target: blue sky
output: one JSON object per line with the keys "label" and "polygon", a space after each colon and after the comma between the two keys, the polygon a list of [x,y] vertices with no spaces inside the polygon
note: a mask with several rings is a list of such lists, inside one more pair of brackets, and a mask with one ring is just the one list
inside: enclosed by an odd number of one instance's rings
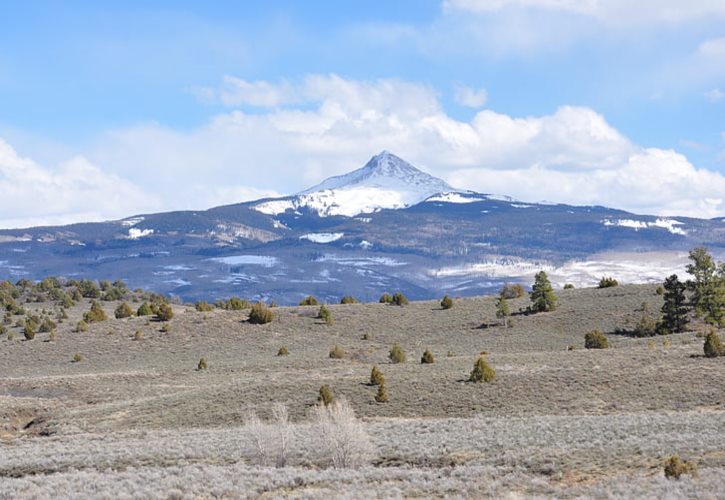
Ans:
{"label": "blue sky", "polygon": [[[356,168],[381,149],[388,149],[456,186],[528,199],[610,205],[641,212],[709,217],[725,215],[725,2],[714,0],[643,0],[632,6],[622,0],[422,0],[391,2],[118,2],[19,2],[4,4],[0,37],[0,227],[118,217],[145,211],[204,207],[300,190],[326,177]],[[26,201],[53,198],[41,204]]]}

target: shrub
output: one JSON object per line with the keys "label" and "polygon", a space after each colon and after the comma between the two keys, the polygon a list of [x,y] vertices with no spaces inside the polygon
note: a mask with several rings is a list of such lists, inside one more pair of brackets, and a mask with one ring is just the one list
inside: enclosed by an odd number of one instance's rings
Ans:
{"label": "shrub", "polygon": [[14,340],[15,337],[15,333],[11,331],[7,333],[7,340],[11,341]]}
{"label": "shrub", "polygon": [[611,277],[602,277],[599,282],[598,287],[598,288],[602,288],[615,287],[619,285],[618,281],[615,279]]}
{"label": "shrub", "polygon": [[343,348],[337,345],[334,346],[334,347],[330,349],[329,353],[329,357],[333,359],[341,359],[345,357],[346,353]]}
{"label": "shrub", "polygon": [[142,316],[149,316],[153,314],[152,308],[151,307],[147,302],[143,302],[139,307],[137,311],[137,316],[141,317]]}
{"label": "shrub", "polygon": [[299,304],[301,306],[312,306],[319,305],[319,301],[313,296],[312,295],[308,295],[308,296],[302,299]]}
{"label": "shrub", "polygon": [[370,380],[369,385],[375,386],[384,383],[384,376],[381,370],[378,369],[377,366],[374,366],[371,371]]}
{"label": "shrub", "polygon": [[32,340],[34,339],[36,334],[35,330],[32,325],[33,324],[27,323],[24,328],[23,331],[26,340]]}
{"label": "shrub", "polygon": [[636,337],[648,337],[656,335],[658,332],[658,323],[652,316],[645,312],[643,313],[634,329],[634,333]]}
{"label": "shrub", "polygon": [[502,293],[497,299],[495,304],[496,310],[496,318],[501,319],[504,327],[508,327],[508,317],[510,314],[510,308],[506,299]]}
{"label": "shrub", "polygon": [[166,322],[161,326],[160,332],[164,333],[168,333],[170,332],[172,328],[170,323]]}
{"label": "shrub", "polygon": [[725,349],[722,344],[721,339],[715,331],[711,331],[711,332],[707,334],[705,342],[703,347],[705,356],[711,358],[721,356],[725,356]]}
{"label": "shrub", "polygon": [[323,320],[326,325],[332,325],[334,321],[333,320],[332,315],[329,309],[326,305],[322,305],[319,310],[317,318]]}
{"label": "shrub", "polygon": [[689,475],[692,477],[697,477],[697,470],[694,463],[688,461],[684,461],[677,455],[672,455],[665,464],[664,469],[665,477],[669,479],[678,479],[683,475]]}
{"label": "shrub", "polygon": [[158,320],[166,322],[171,320],[174,315],[173,310],[170,305],[166,303],[161,303],[158,307],[155,313]]}
{"label": "shrub", "polygon": [[135,341],[140,341],[144,339],[144,334],[141,330],[137,330],[134,334],[133,339]]}
{"label": "shrub", "polygon": [[605,349],[609,347],[607,337],[603,335],[600,331],[595,330],[585,334],[585,349]]}
{"label": "shrub", "polygon": [[269,466],[274,465],[279,468],[285,466],[287,461],[290,442],[293,436],[286,406],[276,402],[272,408],[272,421],[261,421],[253,411],[245,417],[245,428],[250,438],[251,450],[250,454],[253,462],[262,466]]}
{"label": "shrub", "polygon": [[278,351],[277,356],[285,356],[289,355],[289,351],[287,347],[283,346],[281,347],[280,347]]}
{"label": "shrub", "polygon": [[378,389],[377,393],[374,398],[376,402],[381,403],[383,403],[388,402],[389,398],[386,388],[384,383],[382,383],[378,385]]}
{"label": "shrub", "polygon": [[501,288],[500,294],[503,298],[508,299],[513,299],[522,297],[525,295],[525,291],[524,287],[520,284],[506,284]]}
{"label": "shrub", "polygon": [[6,326],[4,325],[0,325],[0,335],[6,334],[7,332],[8,331]]}
{"label": "shrub", "polygon": [[379,302],[380,303],[388,304],[393,302],[393,298],[390,294],[386,293],[385,293],[380,297]]}
{"label": "shrub", "polygon": [[443,309],[449,309],[453,307],[453,300],[447,295],[445,295],[441,301],[440,304]]}
{"label": "shrub", "polygon": [[208,362],[206,358],[205,357],[201,357],[199,361],[197,366],[197,370],[199,371],[208,369]]}
{"label": "shrub", "polygon": [[248,321],[253,324],[263,324],[270,323],[273,319],[273,314],[271,310],[265,306],[263,302],[259,301],[253,305],[250,312]]}
{"label": "shrub", "polygon": [[87,321],[82,320],[77,323],[76,328],[76,332],[84,332],[88,331],[89,327],[88,323],[85,322]]}
{"label": "shrub", "polygon": [[344,399],[325,406],[316,406],[312,412],[313,425],[319,437],[324,461],[335,468],[357,468],[369,462],[374,455],[374,448],[371,440],[365,429],[364,425],[357,419],[351,406]]}
{"label": "shrub", "polygon": [[357,302],[357,300],[352,296],[343,296],[340,302],[342,304],[356,304]]}
{"label": "shrub", "polygon": [[199,312],[209,312],[213,310],[214,308],[213,306],[205,301],[197,301],[195,304],[195,310]]}
{"label": "shrub", "polygon": [[84,359],[82,354],[78,353],[77,353],[73,355],[72,362],[77,363],[81,362]]}
{"label": "shrub", "polygon": [[47,318],[45,318],[41,324],[39,328],[39,332],[47,333],[51,332],[55,330],[57,325],[51,319]]}
{"label": "shrub", "polygon": [[396,342],[391,349],[389,353],[389,358],[392,363],[402,363],[406,362],[407,357],[401,346]]}
{"label": "shrub", "polygon": [[392,299],[392,303],[399,306],[407,305],[409,302],[407,298],[400,292],[396,292],[393,296]]}
{"label": "shrub", "polygon": [[114,312],[115,319],[127,318],[133,316],[134,312],[129,305],[125,301],[118,306]]}
{"label": "shrub", "polygon": [[224,303],[224,309],[229,310],[239,310],[248,309],[251,307],[251,303],[248,301],[235,296],[234,296]]}
{"label": "shrub", "polygon": [[48,337],[48,341],[55,341],[57,338],[57,334],[55,330],[51,330],[53,331],[50,331]]}
{"label": "shrub", "polygon": [[573,284],[569,283],[566,283],[563,288],[564,289],[573,289],[575,288]]}
{"label": "shrub", "polygon": [[434,358],[432,353],[428,350],[426,350],[423,354],[422,358],[421,359],[421,364],[430,364],[434,363]]}
{"label": "shrub", "polygon": [[656,295],[662,296],[663,294],[664,296],[664,287],[661,285],[659,285],[656,289],[655,291]]}
{"label": "shrub", "polygon": [[325,384],[320,387],[317,401],[325,406],[329,406],[333,403],[334,397],[332,392],[329,386]]}
{"label": "shrub", "polygon": [[489,383],[495,380],[496,376],[496,371],[489,365],[484,354],[477,359],[474,365],[474,367],[469,377],[469,382],[480,383]]}
{"label": "shrub", "polygon": [[99,303],[95,301],[91,302],[91,307],[88,312],[84,313],[83,320],[87,323],[101,322],[108,319],[106,314]]}

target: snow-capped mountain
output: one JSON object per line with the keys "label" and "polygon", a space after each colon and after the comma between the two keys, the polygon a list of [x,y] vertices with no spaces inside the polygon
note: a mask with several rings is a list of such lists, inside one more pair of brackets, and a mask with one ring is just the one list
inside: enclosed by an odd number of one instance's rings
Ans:
{"label": "snow-capped mountain", "polygon": [[296,211],[303,207],[323,217],[337,215],[352,217],[364,213],[370,213],[385,209],[398,209],[413,206],[436,194],[460,192],[442,180],[423,172],[397,156],[387,151],[383,151],[370,159],[365,166],[347,174],[328,178],[321,183],[303,191],[294,196],[268,200],[253,206],[255,210],[270,215],[277,215],[288,210]]}
{"label": "snow-capped mountain", "polygon": [[506,282],[529,284],[538,270],[546,270],[555,286],[592,286],[604,275],[626,282],[660,281],[671,273],[684,274],[688,250],[704,244],[719,261],[725,259],[725,221],[635,214],[607,207],[522,202],[509,197],[458,190],[384,151],[358,170],[329,179],[298,194],[282,198],[259,200],[201,210],[136,215],[115,221],[0,231],[0,279],[40,279],[47,276],[100,279],[124,279],[132,286],[176,295],[187,300],[212,300],[233,295],[293,305],[310,293],[329,303],[351,294],[362,300],[376,300],[384,292],[403,291],[410,299],[437,298],[444,294],[471,295],[496,291]]}

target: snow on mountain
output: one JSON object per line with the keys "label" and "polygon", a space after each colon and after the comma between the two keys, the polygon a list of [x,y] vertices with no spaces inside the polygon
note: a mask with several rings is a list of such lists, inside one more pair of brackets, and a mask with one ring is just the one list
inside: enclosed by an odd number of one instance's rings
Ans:
{"label": "snow on mountain", "polygon": [[404,208],[417,204],[438,193],[453,193],[460,192],[439,179],[423,172],[391,153],[384,151],[374,157],[363,167],[344,175],[332,177],[292,197],[266,201],[253,206],[255,210],[270,215],[276,215],[287,210],[297,210],[304,206],[322,216],[342,215],[351,217],[363,213],[370,213],[383,209],[393,209]]}
{"label": "snow on mountain", "polygon": [[620,219],[614,220],[606,219],[602,221],[602,224],[606,226],[615,226],[631,228],[638,232],[639,229],[656,228],[660,228],[668,230],[670,233],[684,236],[688,233],[683,229],[675,226],[679,225],[683,225],[683,223],[679,221],[671,219],[665,219],[659,218],[652,222],[647,222],[629,219]]}

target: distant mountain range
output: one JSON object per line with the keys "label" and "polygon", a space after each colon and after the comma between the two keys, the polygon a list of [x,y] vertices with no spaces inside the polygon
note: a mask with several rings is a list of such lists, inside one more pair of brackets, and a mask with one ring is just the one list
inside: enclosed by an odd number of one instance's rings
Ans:
{"label": "distant mountain range", "polygon": [[310,293],[329,303],[351,294],[362,300],[375,300],[384,292],[402,291],[412,299],[487,293],[507,282],[529,283],[537,270],[546,269],[555,284],[593,285],[603,274],[627,282],[658,281],[672,272],[683,272],[688,249],[704,244],[717,256],[725,254],[725,220],[637,215],[606,207],[520,202],[507,197],[456,189],[384,150],[359,169],[330,179],[295,195],[218,207],[203,211],[184,211],[139,215],[116,221],[0,231],[0,279],[41,278],[49,275],[103,279],[125,279],[129,285],[177,295],[186,300],[212,299],[234,295],[294,304]]}

